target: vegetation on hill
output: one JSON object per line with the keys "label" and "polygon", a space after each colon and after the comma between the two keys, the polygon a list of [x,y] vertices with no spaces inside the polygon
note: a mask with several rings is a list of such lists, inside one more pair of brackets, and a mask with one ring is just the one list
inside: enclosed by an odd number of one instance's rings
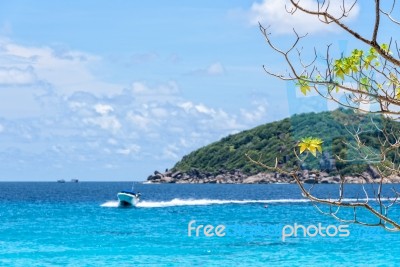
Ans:
{"label": "vegetation on hill", "polygon": [[[373,149],[379,149],[380,145],[378,129],[375,127],[381,123],[388,123],[393,127],[400,129],[399,124],[374,115],[364,115],[355,114],[352,110],[338,109],[330,112],[311,113],[296,115],[283,120],[266,124],[223,138],[219,141],[201,148],[185,156],[174,166],[172,170],[187,171],[193,169],[214,174],[224,171],[240,170],[247,174],[254,174],[264,170],[260,167],[249,162],[244,154],[260,155],[262,162],[273,166],[278,158],[278,163],[286,168],[293,168],[298,162],[292,149],[298,149],[297,144],[303,138],[312,136],[323,140],[322,147],[322,153],[316,157],[310,156],[301,167],[305,169],[316,169],[335,173],[339,171],[344,174],[356,174],[366,169],[368,165],[356,161],[346,162],[335,161],[335,154],[344,159],[356,159],[357,155],[349,149],[347,143],[354,143],[354,138],[351,133],[355,131],[362,124],[364,132],[359,135],[363,142]],[[373,116],[375,125],[370,121]]]}

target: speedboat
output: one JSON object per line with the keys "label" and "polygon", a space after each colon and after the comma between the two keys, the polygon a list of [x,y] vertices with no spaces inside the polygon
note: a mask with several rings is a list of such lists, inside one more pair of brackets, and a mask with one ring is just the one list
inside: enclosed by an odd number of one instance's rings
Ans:
{"label": "speedboat", "polygon": [[141,194],[140,193],[136,193],[132,191],[122,191],[117,194],[117,195],[119,202],[119,206],[125,207],[134,206],[139,202]]}

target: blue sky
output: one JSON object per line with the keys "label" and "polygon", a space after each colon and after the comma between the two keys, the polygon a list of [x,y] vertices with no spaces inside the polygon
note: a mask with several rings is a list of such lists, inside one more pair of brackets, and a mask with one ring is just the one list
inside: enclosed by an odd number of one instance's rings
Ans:
{"label": "blue sky", "polygon": [[[256,25],[257,21],[270,26],[277,44],[286,45],[293,37],[290,30],[294,25],[311,34],[303,43],[304,47],[324,48],[330,42],[337,51],[346,50],[358,44],[335,28],[303,16],[290,17],[283,9],[283,1],[274,0],[254,1],[66,1],[25,1],[17,0],[0,2],[0,180],[16,181],[69,179],[92,180],[144,180],[154,171],[172,167],[183,155],[223,137],[265,123],[281,119],[293,113],[324,110],[334,108],[315,98],[302,99],[292,85],[267,76],[262,68],[263,63],[272,69],[282,71],[286,69],[283,60],[268,48]],[[367,13],[369,6],[357,6],[348,22],[364,32],[368,30],[371,13]]]}

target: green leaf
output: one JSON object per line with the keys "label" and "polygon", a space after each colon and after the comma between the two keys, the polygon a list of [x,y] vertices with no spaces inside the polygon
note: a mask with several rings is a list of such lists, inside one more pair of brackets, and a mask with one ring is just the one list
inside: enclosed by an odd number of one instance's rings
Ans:
{"label": "green leaf", "polygon": [[395,91],[396,93],[396,98],[399,99],[400,99],[400,89],[397,87]]}
{"label": "green leaf", "polygon": [[321,154],[322,152],[322,145],[323,141],[321,139],[312,137],[306,137],[308,138],[303,138],[298,145],[300,148],[300,154],[307,150],[314,156],[316,157],[316,153],[318,150]]}
{"label": "green leaf", "polygon": [[300,91],[305,95],[306,95],[308,91],[311,91],[311,88],[308,81],[305,79],[309,78],[305,76],[300,76],[296,84],[296,86],[300,87]]}
{"label": "green leaf", "polygon": [[308,85],[304,85],[300,87],[301,92],[305,95],[306,95],[309,90],[310,92],[310,87]]}
{"label": "green leaf", "polygon": [[368,91],[369,87],[371,86],[370,81],[371,80],[367,77],[362,77],[360,80],[360,89],[366,91]]}
{"label": "green leaf", "polygon": [[305,144],[300,144],[300,155],[302,153],[307,149],[307,145]]}

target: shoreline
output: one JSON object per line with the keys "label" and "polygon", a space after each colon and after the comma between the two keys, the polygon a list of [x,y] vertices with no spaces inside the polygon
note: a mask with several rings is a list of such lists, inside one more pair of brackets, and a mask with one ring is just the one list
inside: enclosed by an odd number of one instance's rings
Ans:
{"label": "shoreline", "polygon": [[[280,173],[261,172],[253,175],[249,175],[245,174],[239,170],[231,171],[221,171],[217,174],[205,172],[201,172],[197,170],[191,170],[186,172],[182,171],[167,171],[163,173],[155,170],[154,174],[150,175],[144,183],[149,184],[162,184],[166,183],[185,184],[295,184],[295,180],[291,177]],[[331,175],[326,172],[321,172],[304,170],[296,173],[303,183],[310,184],[339,184],[342,182],[342,178],[338,175]],[[371,167],[369,170],[364,172],[360,175],[349,175],[343,177],[344,181],[343,182],[347,184],[375,184],[381,182],[381,178]],[[400,183],[400,177],[396,176],[384,177],[382,183],[387,184],[395,184]]]}

